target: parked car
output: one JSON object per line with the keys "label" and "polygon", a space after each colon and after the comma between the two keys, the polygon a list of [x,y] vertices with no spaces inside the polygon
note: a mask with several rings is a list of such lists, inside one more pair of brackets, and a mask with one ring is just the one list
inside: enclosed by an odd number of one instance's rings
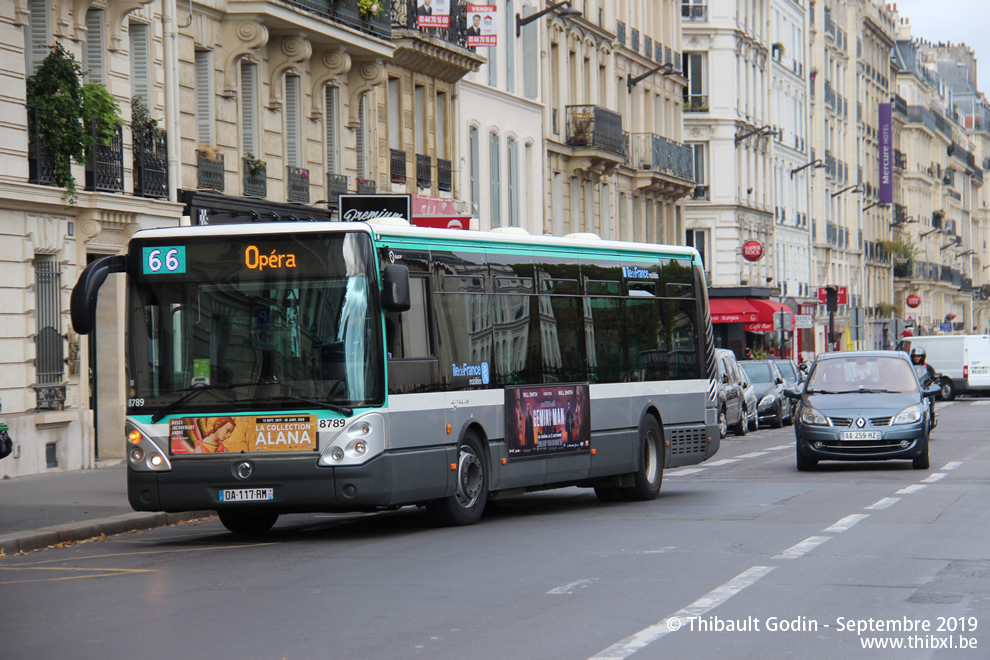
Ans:
{"label": "parked car", "polygon": [[[783,377],[785,381],[784,388],[795,388],[806,378],[806,373],[800,370],[795,362],[789,359],[771,359],[771,360]],[[790,410],[790,418],[793,420],[796,404],[793,400],[787,399]]]}
{"label": "parked car", "polygon": [[939,373],[941,389],[940,396],[943,400],[952,401],[958,393],[990,393],[990,335],[940,335],[903,338],[895,347],[909,355],[912,347],[924,347],[927,354],[927,362]]}
{"label": "parked car", "polygon": [[739,372],[744,384],[744,400],[745,404],[744,409],[746,411],[747,427],[749,431],[758,431],[758,400],[754,386],[745,371],[740,368]]}
{"label": "parked car", "polygon": [[786,389],[786,396],[799,402],[795,425],[797,470],[812,470],[820,460],[872,460],[911,459],[914,469],[928,469],[930,420],[926,398],[939,392],[937,385],[922,389],[907,355],[900,351],[849,351],[819,355],[807,380],[801,387]]}
{"label": "parked car", "polygon": [[788,399],[784,396],[785,380],[775,365],[771,360],[740,361],[739,366],[746,372],[753,384],[758,401],[758,416],[759,422],[768,424],[773,428],[779,428],[785,423],[793,423],[792,407]]}
{"label": "parked car", "polygon": [[745,399],[745,388],[742,378],[742,374],[733,352],[727,349],[716,349],[718,422],[720,438],[726,437],[729,427],[732,427],[736,435],[745,435],[748,431],[747,418],[750,414]]}

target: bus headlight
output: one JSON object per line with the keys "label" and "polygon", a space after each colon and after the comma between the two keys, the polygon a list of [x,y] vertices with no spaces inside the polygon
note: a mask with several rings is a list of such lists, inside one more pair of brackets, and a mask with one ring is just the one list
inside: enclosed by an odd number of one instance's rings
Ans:
{"label": "bus headlight", "polygon": [[321,436],[322,451],[317,465],[337,467],[362,464],[384,452],[385,440],[384,417],[379,413],[369,413],[354,420],[338,431],[327,441]]}
{"label": "bus headlight", "polygon": [[[171,470],[171,465],[166,454],[144,429],[140,428],[133,422],[128,421],[126,429],[126,438],[130,448],[127,453],[128,466],[133,470],[144,472],[154,471],[159,472]],[[167,436],[159,442],[168,443]]]}

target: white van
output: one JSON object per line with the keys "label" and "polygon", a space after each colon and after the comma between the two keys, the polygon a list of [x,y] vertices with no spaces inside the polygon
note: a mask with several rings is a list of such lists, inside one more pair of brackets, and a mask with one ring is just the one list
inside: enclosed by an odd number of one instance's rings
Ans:
{"label": "white van", "polygon": [[927,362],[941,375],[942,399],[953,400],[958,393],[977,392],[990,392],[990,335],[942,335],[940,336],[924,336],[904,338],[898,343],[897,348],[909,353],[913,347],[923,347],[927,354]]}

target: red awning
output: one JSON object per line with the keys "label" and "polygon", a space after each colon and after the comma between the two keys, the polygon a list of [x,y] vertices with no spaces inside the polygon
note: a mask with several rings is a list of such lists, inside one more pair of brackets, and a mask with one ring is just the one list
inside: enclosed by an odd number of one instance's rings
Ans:
{"label": "red awning", "polygon": [[757,309],[752,305],[748,299],[740,298],[710,298],[711,323],[748,323],[757,321],[759,316]]}
{"label": "red awning", "polygon": [[752,299],[747,299],[758,312],[758,317],[755,321],[744,326],[744,330],[753,332],[766,331],[772,331],[775,329],[774,320],[774,315],[784,312],[791,317],[791,328],[794,329],[794,314],[787,306],[781,303],[765,299]]}

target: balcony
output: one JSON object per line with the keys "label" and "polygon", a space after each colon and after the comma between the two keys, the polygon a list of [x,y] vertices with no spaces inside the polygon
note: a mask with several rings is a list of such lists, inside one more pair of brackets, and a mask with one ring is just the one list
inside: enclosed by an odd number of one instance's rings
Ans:
{"label": "balcony", "polygon": [[906,223],[908,218],[907,209],[904,205],[897,203],[893,203],[893,222],[896,224],[902,224]]}
{"label": "balcony", "polygon": [[450,160],[438,158],[437,161],[437,180],[438,190],[442,192],[452,192],[452,164]]}
{"label": "balcony", "polygon": [[896,149],[894,151],[894,160],[893,164],[894,168],[902,171],[907,169],[907,158],[906,154]]}
{"label": "balcony", "polygon": [[685,94],[683,112],[709,112],[708,95],[689,95]]}
{"label": "balcony", "polygon": [[895,278],[910,279],[912,278],[914,270],[912,261],[908,260],[903,263],[895,263],[893,269],[893,274]]}
{"label": "balcony", "polygon": [[710,200],[710,190],[708,185],[697,185],[694,189],[691,195],[690,199],[694,201],[705,201]]}
{"label": "balcony", "polygon": [[485,59],[466,46],[467,15],[465,2],[451,2],[447,27],[419,27],[417,17],[417,0],[392,0],[390,13],[392,41],[396,48],[391,59],[394,64],[451,83],[457,82],[469,73],[477,71]]}
{"label": "balcony", "polygon": [[197,149],[197,188],[201,190],[210,190],[223,193],[225,184],[225,164],[224,155],[216,150]]}
{"label": "balcony", "polygon": [[86,190],[98,192],[105,192],[122,193],[124,189],[123,142],[122,128],[119,126],[112,130],[109,139],[94,120],[90,125],[94,142],[91,152],[87,154],[86,173]]}
{"label": "balcony", "polygon": [[165,131],[157,131],[135,131],[133,135],[134,194],[141,197],[152,198],[168,198],[168,177],[167,136]]}
{"label": "balcony", "polygon": [[267,173],[264,165],[258,165],[259,161],[245,157],[242,159],[243,163],[243,193],[244,197],[265,198],[267,195]]}
{"label": "balcony", "polygon": [[291,203],[308,204],[310,199],[310,187],[309,170],[301,167],[287,166],[287,201]]}
{"label": "balcony", "polygon": [[391,39],[391,32],[389,8],[389,0],[377,0],[385,6],[385,11],[375,18],[367,20],[362,17],[358,9],[358,0],[284,0],[285,4],[301,10],[306,13],[314,14],[334,23],[338,24],[379,39],[386,40]]}
{"label": "balcony", "polygon": [[390,180],[392,184],[404,185],[406,182],[406,155],[404,150],[390,149]]}
{"label": "balcony", "polygon": [[376,194],[376,183],[373,179],[357,178],[357,194]]}
{"label": "balcony", "polygon": [[52,186],[56,184],[56,178],[54,157],[47,144],[35,108],[28,106],[29,141],[28,149],[29,159],[29,183]]}
{"label": "balcony", "polygon": [[327,201],[328,207],[333,208],[339,208],[339,195],[348,193],[348,177],[342,174],[328,173],[326,177]]}
{"label": "balcony", "polygon": [[682,0],[682,19],[695,21],[696,20],[708,20],[707,4],[699,4],[687,2],[686,0]]}
{"label": "balcony", "polygon": [[[634,185],[637,190],[646,189],[666,195],[672,199],[677,199],[698,193],[694,183],[694,173],[693,150],[688,146],[651,133],[639,133],[630,136],[631,166],[638,171],[634,178]],[[705,192],[707,196],[707,186]]]}
{"label": "balcony", "polygon": [[608,151],[621,156],[625,156],[627,152],[627,146],[623,138],[621,115],[599,106],[589,105],[571,105],[566,107],[566,144],[575,147],[580,147]]}
{"label": "balcony", "polygon": [[432,182],[432,160],[429,155],[421,154],[416,154],[416,171],[417,187],[420,189],[427,189],[431,188]]}

